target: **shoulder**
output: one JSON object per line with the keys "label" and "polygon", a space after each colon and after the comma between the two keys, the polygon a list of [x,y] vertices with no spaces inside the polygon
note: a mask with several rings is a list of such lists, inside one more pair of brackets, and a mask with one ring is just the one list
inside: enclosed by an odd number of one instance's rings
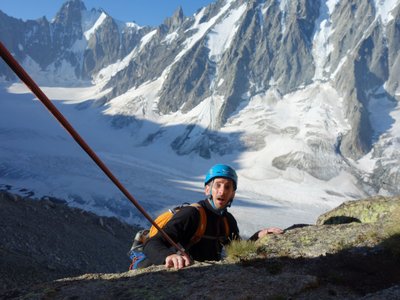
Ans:
{"label": "shoulder", "polygon": [[198,219],[199,217],[199,215],[198,208],[194,206],[190,205],[186,205],[184,206],[183,206],[178,209],[176,209],[176,213],[174,214],[173,219],[178,220],[194,219]]}
{"label": "shoulder", "polygon": [[229,222],[232,223],[237,224],[237,222],[235,218],[231,213],[228,212],[227,211],[225,215]]}
{"label": "shoulder", "polygon": [[171,233],[178,238],[178,240],[186,239],[187,237],[192,235],[196,229],[200,219],[200,216],[196,208],[186,205],[176,210],[172,217],[166,224],[164,228],[167,233]]}

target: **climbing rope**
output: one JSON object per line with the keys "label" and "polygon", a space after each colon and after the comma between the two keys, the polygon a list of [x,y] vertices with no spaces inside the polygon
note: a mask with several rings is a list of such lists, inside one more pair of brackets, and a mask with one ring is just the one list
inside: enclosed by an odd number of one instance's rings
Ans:
{"label": "climbing rope", "polygon": [[173,241],[164,230],[157,225],[151,217],[138,202],[114,175],[98,156],[72,126],[59,110],[55,106],[24,69],[15,59],[0,40],[0,55],[7,64],[20,79],[33,93],[56,119],[97,165],[118,188],[131,202],[150,223],[157,228],[169,243],[185,256],[189,257],[184,248]]}

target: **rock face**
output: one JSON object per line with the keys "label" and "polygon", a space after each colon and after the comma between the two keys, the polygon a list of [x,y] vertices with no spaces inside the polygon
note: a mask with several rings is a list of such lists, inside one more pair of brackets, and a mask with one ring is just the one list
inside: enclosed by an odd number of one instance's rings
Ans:
{"label": "rock face", "polygon": [[267,236],[265,239],[258,241],[261,245],[261,249],[270,256],[275,257],[287,256],[292,258],[305,257],[317,257],[323,255],[334,254],[346,249],[352,249],[352,251],[365,251],[365,249],[372,249],[374,250],[392,235],[392,227],[399,222],[400,198],[373,197],[365,200],[349,201],[344,203],[335,209],[324,214],[319,217],[315,225],[304,225],[294,226],[287,229],[284,235]]}
{"label": "rock face", "polygon": [[1,254],[0,265],[0,290],[3,290],[80,274],[90,272],[121,272],[127,270],[130,262],[126,254],[129,250],[132,237],[137,229],[113,218],[102,217],[77,209],[69,207],[65,204],[54,199],[40,200],[23,199],[18,196],[7,193],[0,192],[0,250]]}
{"label": "rock face", "polygon": [[399,207],[400,198],[386,198],[381,196],[377,196],[361,201],[349,201],[344,203],[338,207],[320,216],[315,224],[319,225],[342,224],[354,222],[365,223],[374,223],[386,221],[391,221],[390,218]]}
{"label": "rock face", "polygon": [[[152,266],[148,268],[120,273],[104,273],[98,268],[97,274],[88,274],[32,285],[28,282],[20,282],[18,288],[3,290],[0,296],[9,299],[129,299],[298,299],[400,299],[400,254],[397,250],[400,244],[400,198],[382,198],[378,198],[347,202],[318,218],[317,225],[305,224],[295,225],[287,229],[283,235],[269,235],[256,242],[258,246],[257,254],[244,254],[239,258],[215,262],[197,263],[179,271],[167,270],[162,266]],[[50,207],[40,209],[52,211],[56,209],[53,202],[46,201],[40,205]],[[27,203],[7,194],[6,197],[13,207],[18,200],[22,204]],[[2,268],[2,278],[10,278],[11,268]],[[103,223],[95,227],[101,232],[110,221],[103,218]],[[70,235],[69,243],[75,244],[77,237],[77,233]],[[28,201],[25,210],[31,214],[34,206]],[[67,247],[63,255],[68,257],[73,249]],[[84,219],[100,221],[79,212]],[[19,236],[21,231],[16,226],[14,235]],[[35,241],[40,232],[35,232],[31,240]],[[41,281],[49,281],[52,277],[43,277]],[[57,233],[60,228],[56,227],[51,230]],[[31,270],[30,265],[25,265],[25,270]],[[337,216],[345,223],[340,225]],[[39,222],[40,213],[34,221]],[[54,253],[48,252],[47,256],[51,257]],[[65,206],[63,214],[68,214]],[[40,245],[32,245],[33,250]],[[87,269],[81,268],[82,274]]]}

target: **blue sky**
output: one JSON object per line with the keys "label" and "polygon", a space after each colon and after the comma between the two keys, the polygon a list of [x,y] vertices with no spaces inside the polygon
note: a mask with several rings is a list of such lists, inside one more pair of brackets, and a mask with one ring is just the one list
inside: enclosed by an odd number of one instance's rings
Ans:
{"label": "blue sky", "polygon": [[[191,16],[200,8],[217,0],[83,0],[87,9],[96,8],[102,8],[110,15],[114,18],[121,21],[134,21],[142,26],[147,25],[155,26],[161,24],[165,18],[172,15],[178,6],[182,6],[183,10],[185,16]],[[36,19],[45,16],[50,20],[53,18],[66,0],[0,0],[0,10],[8,15],[16,18],[20,18],[24,20],[31,19]]]}

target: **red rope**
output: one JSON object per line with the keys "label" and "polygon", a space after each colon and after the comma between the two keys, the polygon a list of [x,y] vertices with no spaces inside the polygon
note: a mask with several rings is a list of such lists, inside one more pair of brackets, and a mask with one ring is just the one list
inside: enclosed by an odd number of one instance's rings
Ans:
{"label": "red rope", "polygon": [[92,159],[98,166],[131,202],[150,222],[154,226],[160,231],[166,240],[180,252],[189,257],[183,248],[173,241],[163,229],[158,226],[144,209],[113,174],[110,170],[90,147],[49,99],[18,62],[14,58],[0,40],[0,54],[3,59],[14,72],[21,80],[45,106],[49,111],[65,129],[81,147]]}

